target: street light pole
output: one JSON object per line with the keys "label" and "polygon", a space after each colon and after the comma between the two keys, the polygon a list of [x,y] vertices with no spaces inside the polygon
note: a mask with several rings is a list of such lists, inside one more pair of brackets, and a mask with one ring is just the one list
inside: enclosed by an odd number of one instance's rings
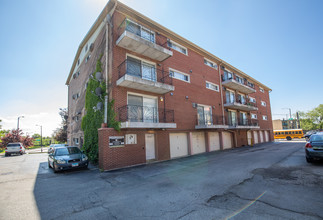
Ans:
{"label": "street light pole", "polygon": [[19,130],[19,120],[20,118],[24,118],[24,116],[19,116],[17,120],[17,130]]}
{"label": "street light pole", "polygon": [[42,125],[37,125],[35,126],[40,126],[41,130],[41,152],[43,152],[42,145]]}
{"label": "street light pole", "polygon": [[292,118],[291,113],[291,108],[281,108],[284,109],[289,109],[289,113],[291,119]]}

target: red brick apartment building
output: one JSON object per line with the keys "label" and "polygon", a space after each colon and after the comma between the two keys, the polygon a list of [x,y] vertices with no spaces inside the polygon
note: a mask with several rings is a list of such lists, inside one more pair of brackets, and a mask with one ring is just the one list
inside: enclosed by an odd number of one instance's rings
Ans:
{"label": "red brick apartment building", "polygon": [[78,50],[66,83],[68,87],[68,144],[82,146],[83,140],[83,133],[81,129],[81,119],[85,112],[84,108],[86,85],[90,75],[95,69],[96,63],[102,53],[101,61],[103,65],[102,75],[107,85],[109,93],[109,98],[115,100],[115,110],[117,114],[117,120],[121,122],[121,133],[111,128],[99,128],[99,167],[106,170],[146,163],[152,161],[161,161],[185,156],[272,141],[273,140],[271,111],[269,93],[271,89],[219,58],[125,5],[115,0],[110,0],[93,25],[81,43]]}

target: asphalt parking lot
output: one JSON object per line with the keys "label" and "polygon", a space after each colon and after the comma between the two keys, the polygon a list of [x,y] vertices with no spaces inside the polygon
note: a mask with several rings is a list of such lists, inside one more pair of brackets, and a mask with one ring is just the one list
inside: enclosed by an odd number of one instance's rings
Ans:
{"label": "asphalt parking lot", "polygon": [[48,168],[47,155],[43,153],[9,157],[0,156],[0,181],[2,192],[0,196],[0,219],[150,219],[323,219],[323,162],[311,164],[306,163],[304,155],[304,142],[298,141],[292,142],[278,142],[263,144],[253,147],[245,147],[200,155],[109,172],[100,172],[97,168],[92,166],[86,170],[68,171],[56,174]]}

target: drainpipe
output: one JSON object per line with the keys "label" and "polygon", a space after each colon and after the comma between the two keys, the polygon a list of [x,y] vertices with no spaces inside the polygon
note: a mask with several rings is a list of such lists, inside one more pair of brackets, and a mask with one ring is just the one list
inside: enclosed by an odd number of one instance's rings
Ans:
{"label": "drainpipe", "polygon": [[104,123],[107,124],[108,120],[107,113],[108,115],[108,108],[110,88],[109,89],[110,83],[110,79],[109,75],[111,74],[110,71],[109,58],[111,59],[109,56],[109,48],[110,50],[109,43],[110,43],[109,34],[110,34],[112,38],[112,34],[108,32],[111,25],[111,31],[113,26],[111,19],[117,4],[116,2],[113,8],[107,15],[105,19],[106,27],[106,46],[105,50],[106,60],[105,58],[106,66],[106,91],[107,95],[105,97],[104,119]]}
{"label": "drainpipe", "polygon": [[225,125],[225,121],[224,110],[223,97],[222,90],[223,92],[222,84],[222,80],[221,73],[220,71],[222,62],[220,62],[218,70],[220,82],[220,92],[221,98],[222,114],[222,124]]}

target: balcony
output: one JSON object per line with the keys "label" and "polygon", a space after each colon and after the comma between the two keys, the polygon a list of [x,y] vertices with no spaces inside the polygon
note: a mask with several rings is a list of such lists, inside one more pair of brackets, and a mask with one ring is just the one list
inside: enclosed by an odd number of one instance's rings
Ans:
{"label": "balcony", "polygon": [[197,121],[197,126],[196,124],[195,129],[216,129],[225,128],[229,128],[229,126],[225,124],[225,117],[220,115],[212,115],[212,117],[208,119],[202,118],[198,118]]}
{"label": "balcony", "polygon": [[159,129],[172,128],[176,128],[176,123],[174,123],[174,110],[169,110],[161,108],[157,108],[148,106],[127,105],[118,109],[119,116],[119,120],[121,123],[121,128],[152,128]]}
{"label": "balcony", "polygon": [[234,100],[236,101],[227,100],[225,104],[224,102],[224,107],[227,108],[239,110],[244,111],[256,111],[258,110],[257,105],[256,103],[250,102],[242,101],[238,99]]}
{"label": "balcony", "polygon": [[119,65],[118,70],[119,74],[119,78],[116,83],[118,87],[119,86],[140,90],[160,94],[164,94],[174,90],[174,86],[172,84],[172,79],[168,73],[158,69],[153,65],[147,64],[143,62],[139,62],[131,58],[127,58],[123,63]]}
{"label": "balcony", "polygon": [[[156,33],[128,19],[125,19],[120,25],[118,29],[118,38],[116,42],[116,45],[132,51],[158,61],[163,61],[173,55],[173,52],[167,48],[167,39],[161,39],[160,35],[156,40]],[[159,42],[164,41],[165,42]]]}
{"label": "balcony", "polygon": [[254,119],[241,119],[237,121],[239,122],[233,121],[229,119],[228,121],[228,125],[230,129],[258,129],[260,128],[258,122],[258,120]]}
{"label": "balcony", "polygon": [[228,88],[239,91],[245,94],[250,94],[256,92],[255,88],[254,90],[254,85],[246,80],[239,77],[234,76],[228,77],[225,75],[223,76],[222,77],[222,85]]}

